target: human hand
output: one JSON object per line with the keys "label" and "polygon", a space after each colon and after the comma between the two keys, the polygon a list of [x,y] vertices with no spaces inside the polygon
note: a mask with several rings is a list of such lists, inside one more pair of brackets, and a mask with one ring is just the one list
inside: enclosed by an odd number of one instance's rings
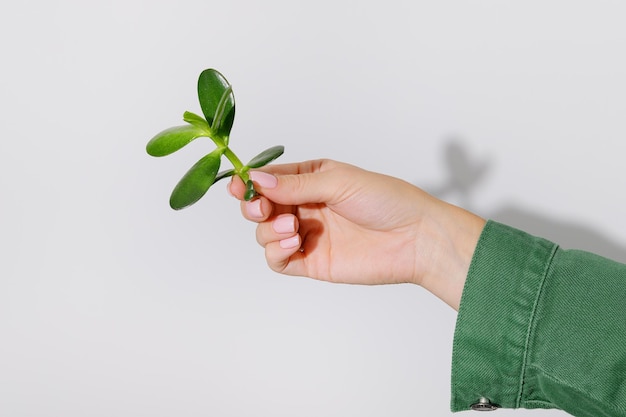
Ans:
{"label": "human hand", "polygon": [[[265,249],[266,260],[272,270],[289,275],[305,276],[326,281],[354,284],[414,283],[423,286],[457,309],[469,263],[484,221],[468,212],[438,200],[417,187],[399,179],[331,160],[317,160],[300,163],[268,166],[261,171],[251,171],[250,176],[261,195],[252,201],[241,203],[244,217],[258,223],[256,234],[257,240]],[[242,201],[246,185],[235,177],[228,187],[231,194]]]}

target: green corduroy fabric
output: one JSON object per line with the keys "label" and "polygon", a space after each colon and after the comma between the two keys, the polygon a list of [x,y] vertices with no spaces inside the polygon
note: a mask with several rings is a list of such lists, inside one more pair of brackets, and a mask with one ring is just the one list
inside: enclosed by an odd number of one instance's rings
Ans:
{"label": "green corduroy fabric", "polygon": [[467,410],[482,397],[503,408],[557,408],[579,417],[626,417],[626,266],[587,252],[561,249],[556,244],[490,220],[482,232],[468,274],[457,319],[452,357],[452,411]]}

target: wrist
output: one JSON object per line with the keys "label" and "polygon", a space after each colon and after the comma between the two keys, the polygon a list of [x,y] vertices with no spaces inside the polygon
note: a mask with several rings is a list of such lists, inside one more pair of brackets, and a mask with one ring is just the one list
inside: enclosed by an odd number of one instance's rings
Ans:
{"label": "wrist", "polygon": [[[465,282],[478,241],[486,222],[484,219],[466,210],[437,199],[431,211],[432,215],[426,217],[422,226],[425,230],[424,232],[420,230],[419,237],[427,239],[427,243],[417,246],[422,248],[428,244],[428,249],[417,256],[424,260],[424,269],[418,283],[427,290],[458,311]],[[426,253],[427,259],[423,259]]]}

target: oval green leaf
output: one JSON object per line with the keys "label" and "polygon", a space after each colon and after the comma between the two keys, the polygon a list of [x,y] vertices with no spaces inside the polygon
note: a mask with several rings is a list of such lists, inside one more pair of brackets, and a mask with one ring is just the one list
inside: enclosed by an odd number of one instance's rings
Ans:
{"label": "oval green leaf", "polygon": [[284,146],[278,145],[265,150],[250,160],[247,165],[250,168],[258,168],[266,165],[276,159],[284,153]]}
{"label": "oval green leaf", "polygon": [[201,108],[204,115],[210,126],[214,127],[214,133],[221,138],[228,138],[233,124],[235,113],[235,101],[231,86],[223,75],[214,69],[206,69],[200,75],[198,81],[198,96]]}
{"label": "oval green leaf", "polygon": [[199,200],[208,190],[214,182],[220,166],[223,149],[218,148],[206,155],[190,168],[176,186],[173,191],[170,198],[170,205],[173,209],[178,210],[190,206]]}
{"label": "oval green leaf", "polygon": [[158,157],[168,155],[180,149],[198,137],[206,137],[207,133],[196,126],[190,125],[172,127],[161,132],[151,139],[146,146],[146,150],[149,155]]}

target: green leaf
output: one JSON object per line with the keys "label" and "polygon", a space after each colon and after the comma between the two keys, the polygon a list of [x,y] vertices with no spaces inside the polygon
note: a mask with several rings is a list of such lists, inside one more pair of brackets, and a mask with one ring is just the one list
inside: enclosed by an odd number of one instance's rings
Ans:
{"label": "green leaf", "polygon": [[250,160],[247,165],[250,168],[258,168],[266,165],[276,159],[284,153],[284,146],[278,145],[265,150]]}
{"label": "green leaf", "polygon": [[214,131],[218,132],[220,130],[220,126],[223,121],[227,107],[231,99],[232,92],[232,88],[229,86],[223,93],[218,104],[214,117],[213,125],[211,127]]}
{"label": "green leaf", "polygon": [[249,179],[246,183],[246,190],[244,194],[244,199],[245,201],[249,201],[251,200],[258,195],[254,187],[253,181]]}
{"label": "green leaf", "polygon": [[207,133],[210,133],[210,127],[208,123],[203,117],[188,111],[186,111],[183,116],[183,120],[201,129],[203,129],[207,131]]}
{"label": "green leaf", "polygon": [[198,81],[198,96],[203,113],[209,125],[216,128],[212,130],[216,135],[222,138],[228,138],[233,124],[235,113],[235,101],[231,86],[222,74],[213,69],[206,69],[200,75]]}
{"label": "green leaf", "polygon": [[213,183],[215,183],[225,178],[227,178],[232,176],[235,174],[235,170],[233,169],[228,169],[230,170],[225,170],[218,173]]}
{"label": "green leaf", "polygon": [[152,156],[166,156],[180,149],[198,137],[206,137],[207,133],[203,130],[193,125],[184,125],[172,127],[161,132],[151,139],[146,146],[146,152]]}
{"label": "green leaf", "polygon": [[173,209],[178,210],[190,206],[199,200],[208,190],[214,182],[220,166],[221,159],[224,149],[218,148],[206,155],[190,168],[176,186],[173,191],[170,198],[170,205]]}

